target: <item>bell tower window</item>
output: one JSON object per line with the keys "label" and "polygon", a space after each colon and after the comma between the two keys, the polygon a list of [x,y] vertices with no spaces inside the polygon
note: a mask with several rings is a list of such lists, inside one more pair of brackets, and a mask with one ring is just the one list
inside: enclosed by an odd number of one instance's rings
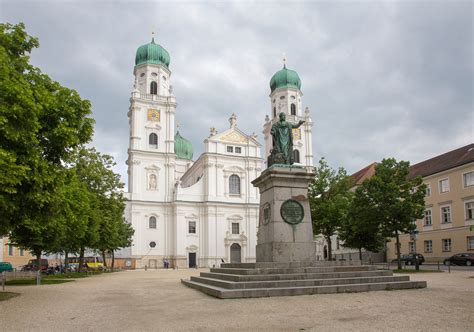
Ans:
{"label": "bell tower window", "polygon": [[293,159],[294,163],[300,163],[300,155],[299,150],[296,150],[296,148],[293,152]]}
{"label": "bell tower window", "polygon": [[150,94],[155,95],[157,94],[157,83],[154,81],[150,83]]}
{"label": "bell tower window", "polygon": [[296,115],[296,106],[293,102],[291,105],[291,115]]}
{"label": "bell tower window", "polygon": [[158,146],[158,137],[156,133],[151,133],[149,136],[149,144],[151,148],[155,148],[155,150]]}

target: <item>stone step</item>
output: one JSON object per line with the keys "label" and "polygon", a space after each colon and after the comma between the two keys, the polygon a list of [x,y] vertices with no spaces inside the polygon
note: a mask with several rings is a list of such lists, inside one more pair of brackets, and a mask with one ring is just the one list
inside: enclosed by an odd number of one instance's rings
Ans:
{"label": "stone step", "polygon": [[287,296],[321,294],[341,293],[362,292],[372,291],[391,290],[426,288],[427,285],[425,281],[401,281],[374,283],[366,283],[341,285],[319,286],[297,287],[275,288],[240,289],[227,289],[220,287],[203,284],[195,281],[182,279],[181,282],[185,285],[215,297],[224,299],[235,298],[255,298],[262,297]]}
{"label": "stone step", "polygon": [[243,269],[252,268],[288,268],[311,267],[316,267],[339,266],[346,266],[361,265],[361,261],[313,261],[311,262],[285,262],[287,263],[279,262],[268,262],[246,263],[223,263],[219,266],[222,268],[245,268]]}
{"label": "stone step", "polygon": [[405,281],[409,281],[409,276],[383,276],[361,277],[340,278],[326,279],[315,279],[293,280],[287,280],[244,282],[235,282],[217,279],[202,277],[195,277],[191,277],[191,281],[197,282],[203,284],[229,289],[247,289],[270,288],[306,287],[309,286],[323,286],[336,285],[355,284],[378,283],[386,282]]}
{"label": "stone step", "polygon": [[302,273],[334,272],[355,271],[369,271],[376,270],[376,266],[370,265],[356,265],[352,266],[338,266],[310,267],[288,268],[211,268],[210,272],[229,274],[245,275],[266,274],[279,274]]}
{"label": "stone step", "polygon": [[267,274],[245,275],[229,274],[210,272],[203,272],[199,275],[203,277],[231,281],[236,282],[259,281],[286,280],[294,280],[315,279],[338,278],[360,277],[381,276],[392,276],[393,272],[390,270],[374,270],[370,271],[360,271],[338,272],[314,273],[283,274]]}

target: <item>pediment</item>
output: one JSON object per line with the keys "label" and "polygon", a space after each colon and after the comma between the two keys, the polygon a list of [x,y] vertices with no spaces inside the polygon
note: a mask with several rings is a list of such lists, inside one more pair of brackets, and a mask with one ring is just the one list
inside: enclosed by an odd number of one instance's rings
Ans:
{"label": "pediment", "polygon": [[238,143],[247,144],[249,140],[246,136],[234,130],[231,131],[227,133],[223,133],[221,137],[219,137],[217,138],[221,141],[227,142]]}

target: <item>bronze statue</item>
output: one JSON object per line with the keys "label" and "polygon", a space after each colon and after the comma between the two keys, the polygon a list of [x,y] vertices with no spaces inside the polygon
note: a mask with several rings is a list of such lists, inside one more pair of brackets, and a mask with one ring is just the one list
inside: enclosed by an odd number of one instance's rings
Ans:
{"label": "bronze statue", "polygon": [[273,124],[270,132],[272,136],[273,148],[269,157],[268,158],[268,166],[271,166],[273,164],[282,164],[291,165],[294,163],[293,156],[293,136],[292,129],[300,127],[305,121],[300,120],[298,124],[293,124],[289,122],[286,122],[286,116],[283,112],[279,114],[279,121]]}

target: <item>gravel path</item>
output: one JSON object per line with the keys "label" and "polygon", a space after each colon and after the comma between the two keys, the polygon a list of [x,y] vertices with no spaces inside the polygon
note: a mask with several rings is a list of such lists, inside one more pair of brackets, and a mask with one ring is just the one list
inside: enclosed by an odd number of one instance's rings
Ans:
{"label": "gravel path", "polygon": [[428,280],[428,288],[418,290],[382,291],[376,292],[250,299],[224,300],[215,299],[180,284],[180,278],[187,278],[205,270],[150,270],[146,271],[130,271],[91,277],[64,284],[22,287],[7,287],[7,291],[20,292],[21,296],[0,303],[0,330],[6,331],[43,330],[91,331],[100,330],[117,331],[172,330],[225,331],[234,330],[300,330],[337,331],[343,330],[362,331],[403,330],[424,331],[474,331],[474,272],[457,271],[450,273],[431,273],[411,275],[412,280]]}

